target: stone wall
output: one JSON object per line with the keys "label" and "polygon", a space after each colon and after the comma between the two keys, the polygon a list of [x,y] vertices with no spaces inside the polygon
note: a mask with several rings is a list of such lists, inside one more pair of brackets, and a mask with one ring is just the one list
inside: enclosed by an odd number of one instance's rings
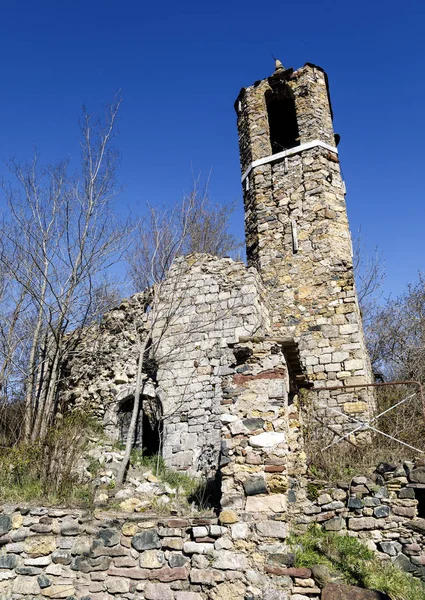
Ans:
{"label": "stone wall", "polygon": [[[348,481],[333,485],[322,481],[303,478],[303,485],[298,490],[297,494],[289,497],[289,517],[294,530],[302,532],[312,523],[319,523],[328,531],[345,532],[364,540],[370,548],[374,550],[382,560],[392,560],[399,568],[425,580],[425,472],[424,461],[412,462],[408,461],[400,465],[380,464],[372,476],[357,476]],[[418,516],[418,503],[421,511]]]}
{"label": "stone wall", "polygon": [[[231,365],[233,356],[227,345],[236,342],[242,335],[265,334],[269,325],[267,302],[257,273],[240,262],[203,255],[193,255],[177,261],[162,286],[154,323],[151,356],[147,363],[143,393],[144,407],[161,418],[162,443],[159,449],[168,465],[174,468],[214,476],[217,470],[220,445],[221,377]],[[82,335],[65,370],[67,377],[66,387],[62,392],[63,402],[88,409],[101,419],[108,435],[118,439],[120,431],[120,406],[134,395],[139,345],[136,341],[144,338],[153,313],[145,310],[149,303],[147,294],[136,294],[105,315],[100,324],[93,326]]]}
{"label": "stone wall", "polygon": [[[353,274],[352,247],[345,202],[345,186],[341,176],[338,153],[335,147],[327,79],[322,69],[308,64],[296,71],[278,68],[272,76],[242,90],[237,102],[239,140],[244,193],[247,254],[249,264],[257,267],[266,288],[271,307],[272,330],[281,334],[294,336],[299,345],[301,358],[310,380],[316,388],[371,383],[371,368],[365,345]],[[283,90],[294,101],[299,136],[294,146],[279,154],[272,154],[267,106],[267,95],[278,94]],[[359,416],[368,418],[374,400],[367,390],[358,391],[351,389],[349,393],[353,401],[360,400]],[[338,400],[338,393],[322,393],[319,413],[330,421],[334,419],[334,413],[326,414],[326,403],[344,409],[345,399]],[[348,421],[343,418],[337,427],[347,427]],[[303,146],[314,141],[326,145]]]}
{"label": "stone wall", "polygon": [[114,513],[98,513],[91,517],[77,510],[68,510],[4,506],[0,516],[0,600],[66,599],[87,600],[228,600],[244,599],[263,600],[300,600],[299,592],[306,592],[311,600],[317,598],[320,590],[316,588],[308,570],[286,568],[283,563],[286,550],[284,542],[288,532],[285,522],[250,516],[241,521],[232,511],[223,512],[221,523],[214,518],[164,518]]}
{"label": "stone wall", "polygon": [[285,360],[281,346],[277,340],[247,338],[245,342],[239,342],[232,347],[237,367],[228,371],[222,378],[223,394],[221,418],[222,425],[221,492],[221,507],[230,507],[249,512],[267,511],[275,513],[286,513],[288,438],[288,402],[289,378]]}
{"label": "stone wall", "polygon": [[[425,519],[417,514],[418,501],[414,495],[425,490],[425,466],[407,462],[400,466],[381,463],[372,477],[358,476],[334,486],[310,479],[302,489],[288,491],[288,510],[275,510],[272,505],[265,506],[263,491],[247,497],[255,501],[243,509],[223,508],[218,519],[209,515],[188,518],[137,513],[101,512],[90,514],[74,509],[42,508],[20,505],[3,505],[0,510],[0,600],[42,600],[46,598],[76,600],[317,600],[322,593],[309,569],[294,567],[294,557],[286,541],[290,532],[302,533],[311,523],[321,524],[326,531],[344,532],[362,539],[383,560],[391,560],[400,568],[425,580]],[[234,462],[242,466],[250,466],[249,462]]]}

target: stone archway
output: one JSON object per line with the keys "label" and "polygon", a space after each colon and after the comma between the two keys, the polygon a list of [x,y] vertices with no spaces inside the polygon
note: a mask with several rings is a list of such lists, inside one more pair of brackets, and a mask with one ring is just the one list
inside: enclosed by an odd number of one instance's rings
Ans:
{"label": "stone archway", "polygon": [[[144,455],[152,456],[161,452],[161,442],[162,420],[161,422],[162,410],[161,403],[157,397],[146,396],[142,396],[141,401],[141,409],[137,426],[134,447],[142,450]],[[117,410],[117,430],[119,442],[125,443],[127,438],[130,423],[134,404],[134,393],[129,393],[118,401]]]}

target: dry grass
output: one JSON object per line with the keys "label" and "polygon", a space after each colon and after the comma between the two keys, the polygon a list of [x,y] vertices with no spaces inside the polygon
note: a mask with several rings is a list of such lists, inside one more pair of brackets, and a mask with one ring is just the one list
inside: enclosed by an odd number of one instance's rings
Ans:
{"label": "dry grass", "polygon": [[0,500],[7,501],[18,501],[41,502],[48,505],[57,504],[74,504],[87,506],[92,502],[93,492],[89,485],[81,481],[79,466],[89,434],[93,431],[92,422],[84,415],[76,411],[64,418],[49,430],[45,438],[29,443],[21,442],[13,446],[0,449]]}
{"label": "dry grass", "polygon": [[[419,394],[387,413],[374,422],[373,426],[390,436],[416,448],[416,450],[378,433],[369,430],[366,443],[360,443],[354,439],[346,440],[325,448],[336,439],[335,433],[322,421],[315,416],[313,406],[314,392],[308,392],[304,399],[304,434],[306,451],[311,474],[331,482],[360,474],[366,474],[373,471],[380,462],[387,462],[397,464],[425,456],[425,424],[422,404]],[[405,385],[376,388],[376,414],[383,412],[417,391],[415,387]],[[351,424],[352,429],[357,425]]]}

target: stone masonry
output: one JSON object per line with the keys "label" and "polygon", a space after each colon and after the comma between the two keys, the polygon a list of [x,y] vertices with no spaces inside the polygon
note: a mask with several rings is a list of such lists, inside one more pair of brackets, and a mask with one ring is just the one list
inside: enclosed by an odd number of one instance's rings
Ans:
{"label": "stone masonry", "polygon": [[[314,569],[294,567],[294,549],[288,539],[289,531],[304,532],[310,523],[320,524],[326,531],[345,533],[359,538],[383,560],[391,561],[405,571],[425,581],[425,519],[418,516],[417,490],[425,490],[425,469],[422,463],[407,462],[399,465],[379,464],[372,477],[357,476],[348,481],[333,485],[310,481],[305,495],[296,499],[294,493],[288,493],[288,505],[293,507],[288,524],[278,512],[265,512],[258,502],[242,514],[225,508],[218,519],[210,516],[182,517],[96,510],[93,515],[77,509],[36,507],[23,504],[8,504],[0,507],[0,600],[64,599],[93,600],[313,600],[329,598],[353,597],[383,599],[380,595],[351,596],[346,585],[341,588],[336,596],[328,596],[326,583]],[[251,453],[260,446],[252,445]]]}
{"label": "stone masonry", "polygon": [[[353,274],[352,247],[345,202],[345,185],[342,179],[332,123],[332,114],[327,77],[323,69],[308,63],[299,70],[286,69],[278,62],[273,75],[241,91],[235,105],[238,116],[238,128],[245,210],[245,220],[248,264],[256,267],[266,288],[271,308],[272,329],[274,333],[294,336],[299,345],[302,363],[315,389],[371,382],[371,369],[365,345]],[[348,413],[368,417],[371,399],[365,390],[355,393],[350,389],[350,394],[339,397],[339,393],[321,392],[318,406],[323,409],[330,407],[344,408],[347,402],[358,401],[347,406]],[[287,130],[282,131],[278,128],[282,121]],[[335,421],[335,413],[327,415]],[[285,133],[288,129],[292,137]]]}
{"label": "stone masonry", "polygon": [[[181,470],[190,470],[214,478],[218,468],[221,434],[222,375],[233,371],[229,366],[234,358],[229,345],[237,342],[240,336],[263,335],[269,328],[269,318],[262,285],[255,269],[247,268],[240,262],[203,255],[193,255],[178,260],[162,286],[158,317],[154,324],[152,361],[148,364],[143,394],[144,409],[149,410],[154,419],[160,418],[161,434],[158,448],[169,466]],[[103,422],[106,432],[113,438],[120,439],[120,409],[125,401],[134,397],[138,353],[137,338],[144,339],[150,320],[146,308],[149,303],[144,294],[137,294],[108,313],[81,338],[67,367],[67,389],[62,392],[64,401],[79,406],[89,407]]]}
{"label": "stone masonry", "polygon": [[[351,241],[338,155],[335,143],[327,78],[322,68],[309,64],[296,71],[283,68],[279,61],[273,75],[241,91],[236,103],[244,196],[248,266],[230,259],[197,254],[178,259],[161,286],[153,318],[148,293],[139,293],[105,315],[102,321],[83,332],[64,371],[63,404],[88,407],[102,420],[106,431],[114,438],[124,440],[134,396],[139,346],[149,329],[153,327],[150,357],[145,369],[142,397],[144,415],[139,424],[141,446],[161,453],[170,467],[215,478],[222,460],[225,495],[230,503],[244,508],[247,483],[243,477],[227,480],[243,467],[269,493],[272,472],[280,474],[279,490],[288,488],[288,464],[292,462],[298,470],[303,458],[301,438],[292,446],[288,434],[298,422],[294,403],[299,386],[313,387],[315,411],[337,433],[355,428],[352,417],[369,417],[373,409],[373,397],[366,388],[350,388],[371,382],[371,370],[364,340],[353,275]],[[250,439],[257,435],[280,440],[278,446],[253,446]]]}

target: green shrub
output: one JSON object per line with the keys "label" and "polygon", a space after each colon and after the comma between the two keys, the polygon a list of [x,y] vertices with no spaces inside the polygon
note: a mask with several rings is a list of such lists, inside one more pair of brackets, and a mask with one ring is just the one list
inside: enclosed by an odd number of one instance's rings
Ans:
{"label": "green shrub", "polygon": [[289,543],[295,554],[296,567],[310,567],[316,564],[324,564],[333,572],[337,572],[343,578],[346,583],[380,591],[386,593],[393,600],[425,600],[425,584],[400,570],[392,563],[379,561],[373,552],[369,549],[358,539],[348,535],[340,535],[334,532],[327,532],[318,525],[312,525],[305,534],[289,537]]}

